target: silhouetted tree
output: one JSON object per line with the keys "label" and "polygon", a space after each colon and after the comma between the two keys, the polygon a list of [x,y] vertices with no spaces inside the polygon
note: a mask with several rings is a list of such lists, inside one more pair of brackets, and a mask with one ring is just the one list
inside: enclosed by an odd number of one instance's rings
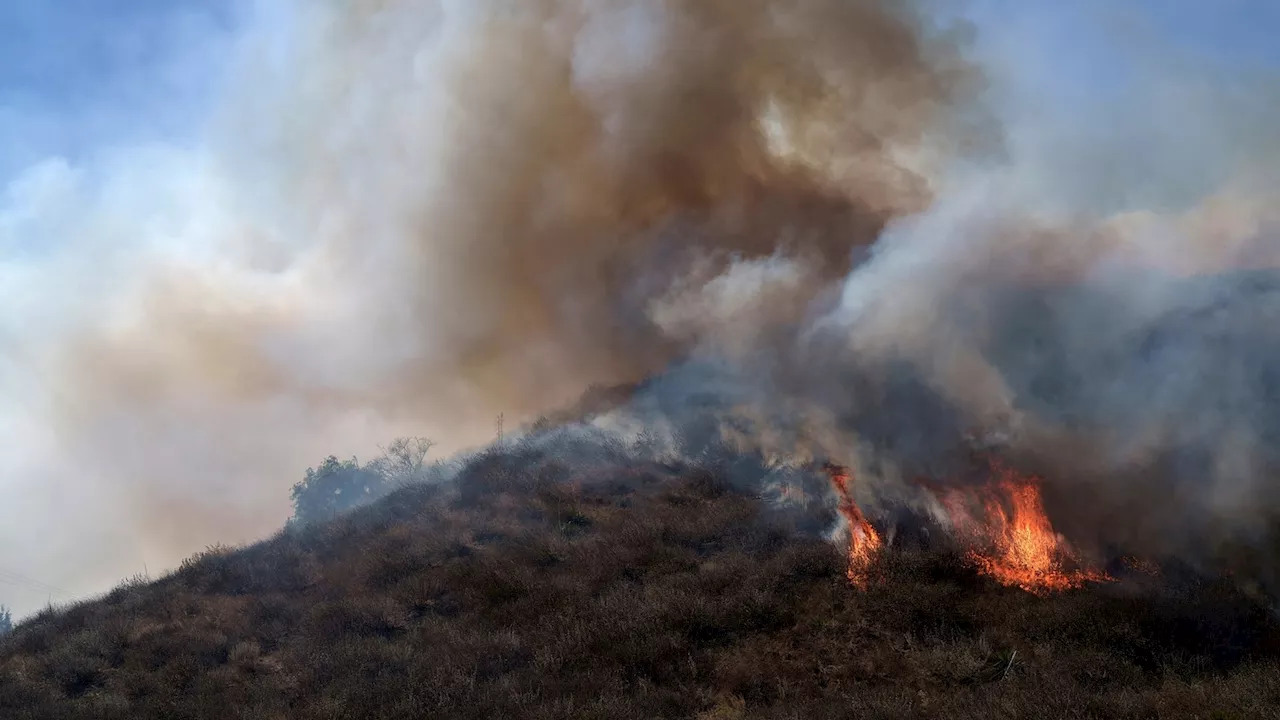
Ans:
{"label": "silhouetted tree", "polygon": [[330,519],[341,513],[371,502],[407,483],[423,480],[427,469],[425,459],[433,443],[427,439],[415,438],[398,438],[384,449],[381,456],[362,467],[355,458],[341,462],[334,456],[328,456],[318,467],[307,469],[305,479],[294,485],[291,492],[294,510],[290,523],[305,524]]}
{"label": "silhouetted tree", "polygon": [[331,519],[340,513],[362,505],[383,494],[386,477],[378,471],[360,466],[356,459],[340,461],[334,456],[329,456],[317,467],[307,469],[304,480],[294,485],[291,491],[294,513],[291,522],[304,524]]}

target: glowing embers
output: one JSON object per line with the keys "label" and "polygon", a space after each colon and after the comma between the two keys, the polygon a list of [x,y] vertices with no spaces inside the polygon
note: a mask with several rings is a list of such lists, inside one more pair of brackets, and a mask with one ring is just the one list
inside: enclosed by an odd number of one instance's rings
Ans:
{"label": "glowing embers", "polygon": [[1131,572],[1158,578],[1162,573],[1159,564],[1153,561],[1133,556],[1124,556],[1119,560],[1125,569]]}
{"label": "glowing embers", "polygon": [[847,577],[852,585],[859,588],[865,588],[869,580],[869,572],[883,544],[880,535],[865,517],[853,498],[851,488],[853,477],[848,468],[830,465],[827,470],[838,497],[838,510],[846,522],[849,536]]}
{"label": "glowing embers", "polygon": [[981,572],[1006,585],[1015,586],[1032,593],[1041,594],[1081,587],[1087,583],[1112,581],[1111,577],[1104,572],[1084,567],[1064,539],[1055,532],[1048,519],[1041,496],[1039,477],[1021,475],[993,461],[991,481],[981,487],[948,490],[942,500],[959,538],[971,547],[966,554]]}

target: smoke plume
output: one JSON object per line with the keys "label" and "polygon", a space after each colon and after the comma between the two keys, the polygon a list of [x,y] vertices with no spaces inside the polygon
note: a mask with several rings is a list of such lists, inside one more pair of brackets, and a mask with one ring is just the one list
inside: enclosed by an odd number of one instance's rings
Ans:
{"label": "smoke plume", "polygon": [[[397,0],[392,2],[277,5],[253,12],[232,58],[220,114],[198,143],[132,150],[105,158],[95,174],[57,160],[36,168],[11,188],[15,206],[37,208],[10,232],[60,238],[52,257],[11,266],[50,321],[22,329],[23,367],[38,368],[42,388],[27,435],[43,434],[48,445],[14,470],[85,479],[52,481],[93,509],[99,567],[168,563],[206,543],[259,536],[282,519],[287,485],[306,462],[407,429],[456,448],[486,440],[499,411],[516,421],[565,405],[591,384],[636,381],[701,348],[752,353],[791,333],[816,297],[832,289],[891,218],[926,207],[932,195],[927,172],[962,134],[939,132],[982,81],[962,55],[959,40],[899,3],[825,0],[704,2],[450,2]],[[76,281],[75,293],[46,292],[38,285],[53,272]]]}
{"label": "smoke plume", "polygon": [[[685,430],[711,416],[716,432],[779,455],[825,455],[860,468],[887,498],[919,474],[946,479],[970,436],[1002,436],[1010,454],[1046,473],[1075,532],[1166,551],[1226,521],[1259,533],[1280,502],[1265,480],[1274,463],[1270,339],[1275,291],[1275,199],[1265,153],[1274,103],[1262,81],[1245,79],[1229,87],[1188,75],[1177,96],[1157,69],[1142,77],[1143,103],[1186,111],[1177,120],[1117,114],[1110,129],[1076,138],[1029,112],[1000,58],[975,54],[972,28],[928,4],[882,0],[388,0],[377,2],[275,4],[252,13],[230,61],[220,112],[197,144],[139,150],[103,161],[97,176],[54,161],[10,186],[11,207],[41,207],[39,223],[17,213],[7,232],[68,237],[55,253],[4,270],[33,306],[20,329],[22,356],[52,392],[33,401],[30,441],[15,469],[77,494],[75,516],[96,530],[97,566],[114,570],[143,556],[165,565],[209,542],[256,538],[282,521],[289,483],[319,457],[412,431],[453,450],[489,439],[495,414],[525,422],[574,402],[590,386],[641,382],[620,414]],[[1165,182],[1165,170],[1196,174],[1207,160],[1203,182]],[[1130,177],[1117,191],[1105,161],[1123,162]],[[1135,141],[1144,121],[1158,122],[1164,135]],[[42,288],[49,267],[75,288]],[[1165,150],[1186,163],[1143,166]],[[47,553],[65,566],[71,545]]]}

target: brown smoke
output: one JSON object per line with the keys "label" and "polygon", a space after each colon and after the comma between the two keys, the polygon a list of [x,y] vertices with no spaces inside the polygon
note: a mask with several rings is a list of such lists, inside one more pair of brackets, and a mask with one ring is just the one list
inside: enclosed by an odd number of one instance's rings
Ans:
{"label": "brown smoke", "polygon": [[[380,66],[360,58],[375,55],[388,17],[430,10],[431,3],[405,1],[347,6],[317,42],[327,61],[299,68],[296,80],[324,88],[327,109],[376,102],[353,133],[359,152],[322,142],[342,115],[309,118],[283,154],[293,159],[286,192],[300,208],[343,217],[345,226],[316,239],[320,260],[302,271],[308,291],[371,295],[364,339],[410,349],[353,389],[302,385],[287,359],[269,357],[261,348],[306,321],[283,294],[246,298],[211,279],[162,268],[142,293],[130,328],[94,331],[68,353],[66,375],[83,405],[160,405],[192,392],[243,399],[302,394],[308,401],[419,414],[436,411],[441,397],[468,402],[449,413],[480,418],[500,408],[523,416],[571,398],[589,383],[632,380],[680,356],[696,338],[665,333],[650,311],[670,293],[697,294],[733,263],[780,256],[807,269],[771,322],[794,322],[807,297],[849,272],[854,248],[871,243],[888,219],[927,205],[929,184],[898,158],[915,148],[975,82],[955,47],[924,39],[917,21],[896,3],[822,0],[643,3],[540,1],[505,10],[501,3],[480,3],[467,29],[465,50],[436,56],[432,79],[449,104],[438,114],[420,118],[436,127],[398,126],[397,97],[378,94]],[[355,223],[370,215],[341,184],[366,175],[365,162],[389,162],[442,179],[418,197],[397,198],[393,216],[368,229]],[[390,262],[368,262],[368,235],[391,231]],[[394,145],[417,131],[440,138],[420,152]],[[785,135],[790,153],[773,148],[771,134]]]}
{"label": "brown smoke", "polygon": [[132,281],[58,347],[48,366],[62,397],[54,422],[68,454],[118,489],[116,513],[153,553],[172,559],[210,541],[246,539],[280,521],[290,481],[319,456],[406,429],[455,448],[487,439],[499,411],[514,423],[569,402],[591,384],[635,381],[704,346],[748,355],[774,333],[790,334],[820,296],[830,295],[890,219],[925,208],[933,197],[929,173],[966,138],[951,127],[952,109],[971,100],[982,78],[962,57],[964,35],[931,29],[906,4],[884,0],[541,0],[447,4],[424,0],[390,0],[301,9],[295,43],[282,63],[249,42],[208,165],[225,181],[224,215],[205,255],[143,254],[133,259]]}

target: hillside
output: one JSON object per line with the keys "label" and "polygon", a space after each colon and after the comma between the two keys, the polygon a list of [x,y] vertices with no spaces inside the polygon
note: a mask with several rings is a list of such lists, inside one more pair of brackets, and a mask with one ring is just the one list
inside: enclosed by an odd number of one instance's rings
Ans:
{"label": "hillside", "polygon": [[128,583],[100,600],[41,613],[0,643],[0,717],[9,718],[708,718],[1259,718],[1280,716],[1280,631],[1271,612],[1218,581],[1105,585],[1039,597],[981,578],[949,549],[892,549],[882,556],[865,591],[846,581],[843,550],[825,538],[836,511],[814,491],[807,503],[781,505],[734,481],[725,462],[679,465],[639,462],[607,454],[567,466],[552,454],[510,448],[477,456],[448,484],[409,487],[332,523],[286,531],[251,548],[210,550],[159,581]]}

